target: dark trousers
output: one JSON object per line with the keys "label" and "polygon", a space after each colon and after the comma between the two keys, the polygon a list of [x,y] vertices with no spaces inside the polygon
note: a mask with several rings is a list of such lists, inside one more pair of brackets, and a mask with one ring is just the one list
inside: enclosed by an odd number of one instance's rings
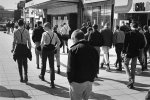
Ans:
{"label": "dark trousers", "polygon": [[123,43],[117,43],[115,46],[115,50],[117,55],[116,64],[116,66],[119,62],[119,68],[122,68],[122,60],[121,53],[123,49]]}
{"label": "dark trousers", "polygon": [[138,59],[142,68],[143,70],[144,68],[145,57],[144,54],[144,49],[141,49],[139,53]]}
{"label": "dark trousers", "polygon": [[49,61],[50,73],[50,80],[53,81],[55,80],[55,76],[54,65],[54,52],[47,51],[43,50],[42,53],[42,66],[41,73],[42,77],[44,77],[46,70],[46,65],[47,57]]}
{"label": "dark trousers", "polygon": [[22,68],[23,66],[24,68],[24,74],[26,78],[27,76],[28,68],[27,61],[27,57],[21,57],[17,58],[17,60],[18,66],[20,78],[23,79]]}
{"label": "dark trousers", "polygon": [[144,69],[147,69],[147,52],[149,48],[150,47],[145,47],[144,50]]}
{"label": "dark trousers", "polygon": [[67,48],[67,54],[68,52],[68,38],[67,40],[63,40],[63,53],[65,53],[65,44]]}

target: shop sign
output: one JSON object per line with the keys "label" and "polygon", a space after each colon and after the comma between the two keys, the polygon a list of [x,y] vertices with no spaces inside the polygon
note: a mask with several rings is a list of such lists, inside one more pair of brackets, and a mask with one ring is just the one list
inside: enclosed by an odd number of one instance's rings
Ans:
{"label": "shop sign", "polygon": [[105,1],[107,0],[83,0],[84,3],[91,3],[96,2]]}
{"label": "shop sign", "polygon": [[145,10],[148,11],[150,11],[150,2],[146,2],[146,6]]}

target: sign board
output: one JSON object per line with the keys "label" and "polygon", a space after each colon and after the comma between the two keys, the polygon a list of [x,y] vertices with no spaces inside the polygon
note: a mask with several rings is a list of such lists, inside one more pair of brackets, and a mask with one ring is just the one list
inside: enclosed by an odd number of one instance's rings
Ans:
{"label": "sign board", "polygon": [[105,1],[107,0],[83,0],[84,3],[91,3],[96,2]]}

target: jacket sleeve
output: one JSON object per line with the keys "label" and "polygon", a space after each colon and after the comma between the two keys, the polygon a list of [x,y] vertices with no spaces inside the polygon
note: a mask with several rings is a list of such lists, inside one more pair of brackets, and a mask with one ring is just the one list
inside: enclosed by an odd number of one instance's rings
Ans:
{"label": "jacket sleeve", "polygon": [[67,72],[67,76],[69,83],[73,82],[74,75],[75,61],[75,54],[70,50],[68,54],[68,59]]}
{"label": "jacket sleeve", "polygon": [[129,37],[130,39],[129,34],[131,33],[126,33],[124,42],[123,53],[126,53],[127,51],[128,44],[129,42]]}
{"label": "jacket sleeve", "polygon": [[35,44],[35,30],[34,28],[32,35],[32,40]]}

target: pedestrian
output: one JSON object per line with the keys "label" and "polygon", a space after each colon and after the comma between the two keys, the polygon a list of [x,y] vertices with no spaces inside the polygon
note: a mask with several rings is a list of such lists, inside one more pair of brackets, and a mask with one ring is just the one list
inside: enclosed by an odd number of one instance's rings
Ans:
{"label": "pedestrian", "polygon": [[[142,50],[141,48],[139,53],[138,60],[139,60],[141,67],[141,71],[144,71],[145,57],[144,52],[144,48],[142,48]],[[146,38],[144,35],[144,32],[142,28],[143,27],[138,26],[138,30],[144,37],[145,39],[145,43],[146,41],[147,43]],[[145,47],[147,45],[143,46]]]}
{"label": "pedestrian", "polygon": [[69,51],[68,56],[67,74],[68,82],[69,80],[70,90],[70,96],[71,100],[88,100],[89,97],[92,90],[92,82],[93,82],[95,77],[97,73],[97,69],[99,64],[98,58],[99,58],[97,51],[89,44],[89,42],[84,39],[84,33],[80,30],[76,30],[72,33],[71,38],[73,42],[73,45]]}
{"label": "pedestrian", "polygon": [[[123,53],[125,54],[125,58],[124,65],[126,72],[128,76],[129,82],[128,81],[127,87],[131,89],[134,88],[135,76],[135,71],[137,62],[137,58],[139,54],[140,50],[140,49],[144,48],[145,44],[144,34],[143,36],[138,30],[138,24],[135,22],[134,21],[131,25],[131,27],[132,31],[131,31],[125,35],[125,39]],[[131,59],[131,71],[129,68],[129,63]]]}
{"label": "pedestrian", "polygon": [[63,47],[63,53],[65,53],[65,45],[67,48],[67,54],[69,49],[68,48],[68,44],[69,34],[70,29],[71,30],[69,26],[69,24],[68,26],[65,22],[60,30],[62,36],[63,42],[64,40]]}
{"label": "pedestrian", "polygon": [[87,32],[86,24],[84,23],[83,22],[81,29],[82,30],[85,35]]}
{"label": "pedestrian", "polygon": [[51,28],[51,24],[48,22],[47,21],[44,25],[44,27],[43,27],[45,31],[42,35],[41,43],[42,55],[42,62],[41,75],[40,73],[39,78],[43,81],[45,80],[44,75],[45,77],[46,67],[46,63],[48,57],[49,60],[50,74],[51,88],[55,88],[54,82],[55,78],[54,62],[54,51],[58,49],[60,44],[60,40],[59,39],[57,36],[57,34],[53,32]]}
{"label": "pedestrian", "polygon": [[63,43],[63,41],[61,35],[58,31],[58,25],[55,25],[53,29],[53,30],[57,35],[60,41],[60,45],[55,54],[55,56],[57,64],[57,73],[60,74],[60,48],[62,47]]}
{"label": "pedestrian", "polygon": [[25,26],[28,31],[29,31],[30,27],[30,25],[29,21],[28,21]]}
{"label": "pedestrian", "polygon": [[9,20],[6,25],[7,30],[7,34],[11,33],[10,32],[11,24]]}
{"label": "pedestrian", "polygon": [[[14,60],[17,60],[19,72],[20,78],[20,82],[27,82],[28,80],[28,66],[27,59],[29,52],[28,54],[28,50],[31,50],[31,45],[30,38],[28,30],[27,31],[24,27],[24,22],[21,18],[18,22],[19,27],[14,33],[13,42],[13,46],[11,47],[13,47],[11,51],[12,52],[14,52]],[[24,73],[25,77],[23,79],[22,67],[24,67]],[[30,59],[31,61],[31,56]]]}
{"label": "pedestrian", "polygon": [[[89,40],[90,45],[94,47],[99,55],[98,61],[99,59],[100,61],[100,48],[103,44],[103,37],[99,31],[98,30],[98,25],[96,24],[94,24],[92,28],[93,28],[93,32],[89,35],[88,42]],[[97,73],[98,75],[99,72],[99,68],[98,66]],[[98,77],[97,75],[96,77]]]}
{"label": "pedestrian", "polygon": [[115,49],[117,56],[117,57],[115,64],[116,68],[118,63],[119,63],[119,68],[115,69],[118,71],[122,71],[122,59],[121,55],[122,53],[123,47],[125,36],[124,32],[120,30],[120,28],[117,24],[116,29],[113,36],[113,44],[115,45]]}
{"label": "pedestrian", "polygon": [[34,28],[32,35],[32,41],[33,41],[35,45],[35,49],[36,61],[37,69],[41,68],[38,66],[40,66],[39,63],[40,60],[39,60],[41,57],[41,50],[38,49],[39,45],[40,47],[42,35],[44,31],[43,27],[42,26],[42,22],[40,21],[37,22],[38,27]]}
{"label": "pedestrian", "polygon": [[148,50],[150,47],[150,33],[148,29],[148,26],[146,25],[143,27],[144,31],[144,35],[146,39],[147,43],[145,47],[144,48],[144,58],[145,56],[144,62],[144,66],[142,70],[142,71],[147,70],[147,54]]}
{"label": "pedestrian", "polygon": [[101,30],[101,33],[103,37],[104,42],[101,48],[103,53],[103,59],[102,57],[100,64],[101,62],[101,68],[103,68],[104,63],[105,63],[107,67],[106,70],[106,71],[110,71],[109,58],[109,50],[112,46],[113,42],[113,32],[111,31],[109,23],[107,23],[103,26],[105,27]]}
{"label": "pedestrian", "polygon": [[86,40],[88,40],[89,35],[93,32],[93,30],[90,26],[87,30],[87,32],[88,33],[84,34]]}
{"label": "pedestrian", "polygon": [[14,21],[11,21],[10,25],[11,27],[10,26],[11,29],[12,34],[14,31],[14,25],[15,27]]}

